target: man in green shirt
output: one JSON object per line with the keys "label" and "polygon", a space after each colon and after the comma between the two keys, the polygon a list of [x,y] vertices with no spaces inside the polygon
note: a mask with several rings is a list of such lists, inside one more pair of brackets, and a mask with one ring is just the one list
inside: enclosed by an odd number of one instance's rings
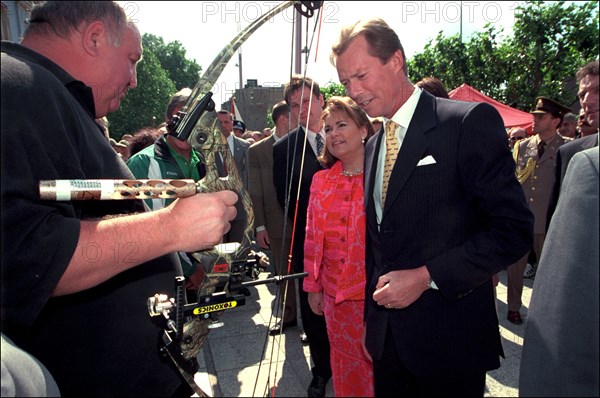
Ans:
{"label": "man in green shirt", "polygon": [[[167,133],[165,128],[165,133],[151,145],[137,153],[128,160],[127,164],[134,176],[139,179],[192,179],[196,182],[205,176],[205,166],[201,154],[197,151],[186,141],[182,141]],[[166,109],[165,118],[167,124],[172,116],[177,114],[187,101],[191,93],[190,88],[184,88],[172,96]],[[179,255],[184,275],[188,279],[196,270],[198,263],[185,253],[180,251]],[[145,203],[150,210],[156,210],[168,206],[174,199],[158,198],[160,199],[144,199]]]}

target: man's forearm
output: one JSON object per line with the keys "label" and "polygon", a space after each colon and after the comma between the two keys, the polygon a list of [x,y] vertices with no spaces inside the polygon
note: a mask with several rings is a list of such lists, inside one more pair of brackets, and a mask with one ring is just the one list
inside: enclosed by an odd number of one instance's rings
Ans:
{"label": "man's forearm", "polygon": [[167,215],[162,212],[158,211],[95,221],[81,221],[80,235],[75,251],[67,268],[54,291],[55,296],[73,293],[91,288],[124,271],[150,260],[175,250],[171,243],[173,234],[165,232],[164,221]]}

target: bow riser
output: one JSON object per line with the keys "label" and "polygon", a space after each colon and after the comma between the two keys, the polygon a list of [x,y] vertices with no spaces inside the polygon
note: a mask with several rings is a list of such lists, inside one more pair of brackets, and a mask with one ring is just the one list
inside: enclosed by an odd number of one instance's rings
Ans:
{"label": "bow riser", "polygon": [[[248,193],[244,188],[226,139],[217,126],[216,112],[205,112],[196,123],[188,139],[193,148],[202,153],[204,157],[207,173],[200,183],[204,192],[216,192],[222,190],[231,190],[237,193],[242,206],[238,206],[238,213],[241,209],[245,214],[241,215],[247,222],[243,241],[240,246],[233,254],[217,253],[229,259],[239,259],[244,257],[250,249],[254,218],[251,200]],[[206,93],[210,91],[234,54],[247,39],[261,26],[276,15],[293,5],[296,1],[287,1],[272,9],[253,22],[236,36],[229,44],[225,46],[209,66],[194,88],[188,102],[182,111],[186,113],[181,123],[185,123],[190,115],[186,110],[193,109]],[[207,272],[211,273],[212,265],[205,266]],[[202,256],[199,254],[194,257]]]}

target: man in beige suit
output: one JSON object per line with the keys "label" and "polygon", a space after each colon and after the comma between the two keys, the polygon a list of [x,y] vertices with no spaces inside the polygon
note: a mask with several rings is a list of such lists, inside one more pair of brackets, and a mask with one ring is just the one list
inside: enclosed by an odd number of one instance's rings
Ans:
{"label": "man in beige suit", "polygon": [[[570,109],[548,98],[541,97],[536,99],[535,109],[531,112],[533,116],[533,128],[534,135],[518,142],[514,147],[513,153],[516,163],[516,171],[517,177],[523,188],[527,201],[535,219],[533,250],[539,260],[546,233],[547,214],[555,177],[556,157],[559,147],[567,141],[557,133],[557,128],[561,125],[563,117]],[[529,252],[518,261],[507,268],[507,294],[508,310],[507,319],[514,324],[522,324],[520,310],[522,303],[521,298],[523,287],[523,277]]]}
{"label": "man in beige suit", "polygon": [[[250,146],[248,151],[249,163],[249,193],[252,200],[255,217],[256,242],[262,248],[271,250],[275,268],[278,275],[288,274],[287,265],[287,260],[290,251],[291,225],[287,225],[284,232],[284,214],[278,202],[273,179],[273,146],[279,139],[287,134],[291,128],[295,128],[297,123],[289,119],[290,114],[288,105],[285,101],[281,101],[273,106],[272,118],[275,124],[275,132],[268,137]],[[277,297],[281,305],[285,301],[285,308],[282,320],[284,328],[279,322],[272,328],[270,334],[275,334],[286,328],[297,325],[296,294],[295,283],[293,281],[287,285],[287,293],[284,284],[280,285],[280,293]],[[276,307],[281,315],[282,305]]]}

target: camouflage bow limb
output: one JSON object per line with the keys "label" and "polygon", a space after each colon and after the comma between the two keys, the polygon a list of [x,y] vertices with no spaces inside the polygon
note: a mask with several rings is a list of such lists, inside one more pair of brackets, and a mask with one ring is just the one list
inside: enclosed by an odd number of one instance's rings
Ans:
{"label": "camouflage bow limb", "polygon": [[[217,286],[222,286],[228,280],[229,272],[215,272],[215,266],[224,263],[231,264],[233,260],[240,259],[247,255],[250,248],[253,229],[254,216],[250,197],[243,185],[227,142],[217,125],[216,112],[212,111],[203,114],[195,124],[191,133],[187,139],[194,148],[202,153],[206,168],[206,176],[199,182],[202,192],[215,192],[223,190],[232,190],[238,194],[238,218],[244,219],[246,224],[243,239],[238,248],[231,253],[223,252],[216,248],[191,254],[203,265],[206,272],[205,280],[197,293],[199,297],[213,295]],[[182,110],[183,117],[181,123],[186,124],[190,122],[191,112],[213,87],[229,61],[241,45],[261,26],[273,17],[298,2],[294,1],[287,1],[275,7],[260,17],[243,30],[228,44],[224,47],[207,69],[194,88],[187,103]],[[191,359],[196,357],[207,338],[210,323],[206,320],[195,317],[191,321],[185,324],[181,348],[186,358]]]}

